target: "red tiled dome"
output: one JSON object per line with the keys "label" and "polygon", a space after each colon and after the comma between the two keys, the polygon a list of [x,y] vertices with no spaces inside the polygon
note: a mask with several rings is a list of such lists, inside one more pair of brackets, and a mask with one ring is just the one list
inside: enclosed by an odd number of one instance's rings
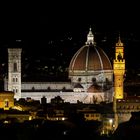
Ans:
{"label": "red tiled dome", "polygon": [[69,70],[72,71],[78,70],[83,71],[90,71],[107,70],[112,70],[112,67],[109,59],[105,52],[100,48],[92,44],[90,45],[86,45],[81,48],[76,52],[71,61],[69,66]]}
{"label": "red tiled dome", "polygon": [[77,75],[76,76],[80,75],[81,76],[90,76],[94,74],[105,72],[111,74],[112,68],[112,66],[108,57],[106,54],[100,47],[96,46],[96,44],[94,40],[94,35],[92,33],[91,28],[87,36],[87,40],[84,46],[79,49],[75,54],[72,59],[69,66],[69,77],[73,76]]}

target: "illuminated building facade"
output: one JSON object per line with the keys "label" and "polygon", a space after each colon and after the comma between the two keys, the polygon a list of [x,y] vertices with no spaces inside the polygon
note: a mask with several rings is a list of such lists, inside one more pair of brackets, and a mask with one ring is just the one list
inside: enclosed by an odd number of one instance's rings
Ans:
{"label": "illuminated building facade", "polygon": [[115,52],[115,59],[113,64],[114,74],[114,88],[115,98],[118,99],[123,99],[124,92],[123,89],[124,76],[125,70],[125,65],[124,52],[124,48],[123,44],[120,39],[120,37],[118,43],[116,43]]}
{"label": "illuminated building facade", "polygon": [[8,110],[14,106],[14,92],[6,91],[2,91],[4,92],[0,92],[0,108],[3,108],[4,110]]}
{"label": "illuminated building facade", "polygon": [[86,43],[76,52],[71,60],[69,67],[69,77],[71,81],[72,82],[21,82],[21,49],[17,48],[14,48],[8,49],[8,85],[6,81],[5,84],[5,90],[12,91],[14,91],[16,99],[29,97],[36,100],[41,100],[42,96],[47,98],[47,102],[50,102],[53,97],[60,96],[66,102],[75,103],[78,101],[85,103],[93,103],[108,102],[112,102],[113,96],[113,72],[111,63],[108,57],[104,51],[99,47],[98,46],[94,40],[94,36],[91,30],[92,29],[90,29],[88,34]]}
{"label": "illuminated building facade", "polygon": [[120,36],[119,39],[117,43],[116,42],[115,51],[115,58],[113,62],[114,78],[114,94],[113,103],[114,119],[114,123],[115,129],[118,127],[119,119],[117,108],[117,100],[120,100],[124,98],[124,93],[123,88],[124,88],[123,84],[124,80],[125,66],[124,51],[124,46],[120,39]]}

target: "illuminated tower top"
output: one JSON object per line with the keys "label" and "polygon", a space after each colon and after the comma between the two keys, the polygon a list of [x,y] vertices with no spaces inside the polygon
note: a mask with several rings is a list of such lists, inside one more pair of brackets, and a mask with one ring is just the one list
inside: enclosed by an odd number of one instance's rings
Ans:
{"label": "illuminated tower top", "polygon": [[119,39],[117,43],[116,42],[116,46],[120,46],[123,47],[123,43],[122,43],[119,35]]}
{"label": "illuminated tower top", "polygon": [[119,39],[117,43],[116,42],[116,47],[115,60],[117,61],[118,60],[119,61],[124,59],[124,45],[121,41],[120,37],[119,35]]}
{"label": "illuminated tower top", "polygon": [[86,44],[90,45],[89,44],[95,45],[94,36],[91,29],[90,27],[89,32],[87,36],[87,40]]}

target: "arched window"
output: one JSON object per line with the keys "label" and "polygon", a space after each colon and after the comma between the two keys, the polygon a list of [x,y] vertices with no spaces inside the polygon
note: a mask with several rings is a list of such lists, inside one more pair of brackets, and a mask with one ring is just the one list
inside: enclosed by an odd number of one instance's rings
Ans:
{"label": "arched window", "polygon": [[65,91],[66,89],[66,87],[64,87],[63,86],[62,91]]}
{"label": "arched window", "polygon": [[47,89],[49,92],[51,89],[50,85]]}
{"label": "arched window", "polygon": [[80,78],[78,78],[78,82],[81,82],[82,79]]}
{"label": "arched window", "polygon": [[13,82],[15,82],[15,78],[13,78]]}
{"label": "arched window", "polygon": [[123,59],[121,54],[120,51],[117,57],[117,58],[119,61]]}
{"label": "arched window", "polygon": [[15,93],[15,89],[13,89],[14,94]]}
{"label": "arched window", "polygon": [[96,78],[92,78],[92,83],[95,84],[96,84]]}
{"label": "arched window", "polygon": [[4,102],[5,106],[4,104],[4,107],[9,107],[9,101],[6,99]]}
{"label": "arched window", "polygon": [[33,92],[35,89],[34,85],[32,88]]}
{"label": "arched window", "polygon": [[17,63],[14,63],[13,66],[13,71],[16,72],[17,72]]}

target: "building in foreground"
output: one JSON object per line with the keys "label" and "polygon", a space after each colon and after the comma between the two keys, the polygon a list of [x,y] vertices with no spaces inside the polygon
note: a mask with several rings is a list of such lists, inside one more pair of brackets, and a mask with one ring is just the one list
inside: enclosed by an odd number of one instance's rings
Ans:
{"label": "building in foreground", "polygon": [[5,109],[3,110],[8,110],[14,106],[14,92],[10,91],[3,91],[1,92],[0,93],[0,108]]}

